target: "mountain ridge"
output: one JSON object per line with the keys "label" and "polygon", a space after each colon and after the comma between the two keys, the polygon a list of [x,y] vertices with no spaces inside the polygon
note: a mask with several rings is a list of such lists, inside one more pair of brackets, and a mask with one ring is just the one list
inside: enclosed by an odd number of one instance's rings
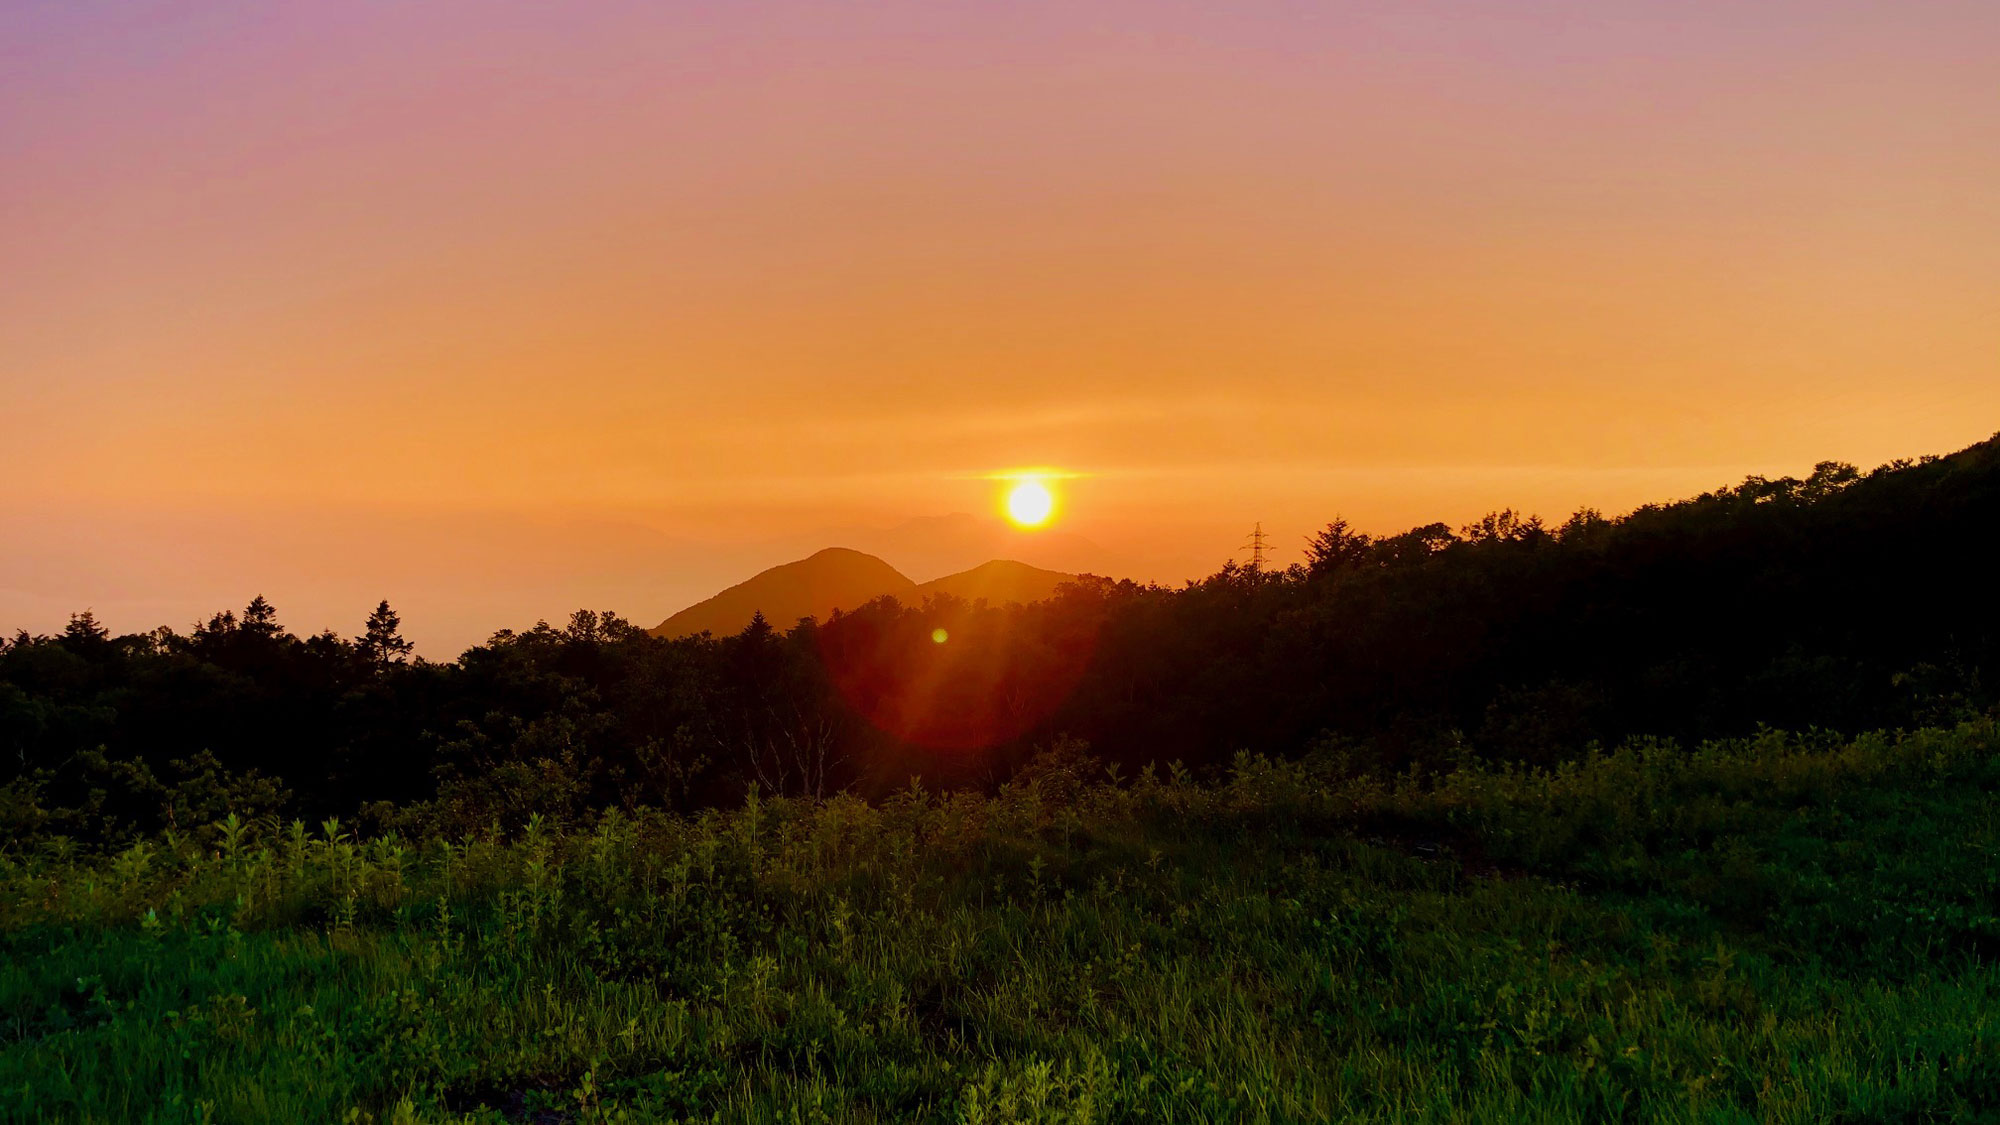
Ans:
{"label": "mountain ridge", "polygon": [[943,576],[918,585],[916,592],[920,596],[942,594],[973,602],[984,600],[993,603],[1040,601],[1052,596],[1061,583],[1077,580],[1077,575],[1033,566],[1016,560],[994,559],[967,570]]}
{"label": "mountain ridge", "polygon": [[758,614],[781,629],[804,617],[827,618],[834,610],[849,611],[880,597],[891,596],[914,603],[934,594],[990,603],[1029,602],[1049,598],[1060,584],[1078,576],[1001,558],[919,584],[876,555],[845,547],[828,547],[802,559],[770,567],[666,618],[647,632],[659,637],[674,638],[709,633],[720,637],[738,632]]}

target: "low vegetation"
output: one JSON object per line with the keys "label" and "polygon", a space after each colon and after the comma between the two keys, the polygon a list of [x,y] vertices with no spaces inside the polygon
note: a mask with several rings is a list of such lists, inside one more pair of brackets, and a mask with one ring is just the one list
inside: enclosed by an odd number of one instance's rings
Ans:
{"label": "low vegetation", "polygon": [[938,788],[993,790],[1040,747],[1074,736],[1126,770],[1178,758],[1205,779],[1225,771],[1236,748],[1291,758],[1327,731],[1349,738],[1372,771],[1440,770],[1468,739],[1484,757],[1552,765],[1589,743],[1668,735],[1690,745],[1770,726],[1858,731],[1948,724],[2000,704],[2000,589],[2000,439],[1951,454],[1860,470],[1828,461],[1803,478],[1759,479],[1609,519],[1585,510],[1556,525],[1502,510],[1454,531],[1440,523],[1375,538],[1334,520],[1310,542],[1305,563],[1282,570],[1231,565],[1179,588],[1085,580],[1029,606],[882,600],[825,621],[759,621],[735,636],[658,639],[612,615],[580,611],[565,625],[502,632],[446,663],[414,658],[386,601],[355,638],[293,635],[263,597],[192,628],[113,636],[84,611],[59,636],[18,635],[0,644],[0,835],[68,838],[97,849],[211,822],[225,811],[454,837],[498,821],[512,833],[533,816],[574,825],[605,809],[738,807],[752,784],[770,796],[885,798],[918,773]]}
{"label": "low vegetation", "polygon": [[709,1122],[1488,1121],[2000,1122],[2000,583],[2000,438],[1947,457],[1743,484],[1611,519],[1584,511],[1555,527],[1509,512],[1377,538],[1331,522],[1295,568],[1228,567],[1179,589],[1084,580],[1033,606],[877,601],[854,613],[669,641],[601,613],[496,636],[446,664],[416,658],[385,601],[356,638],[292,635],[263,598],[183,632],[112,636],[85,611],[61,634],[0,642],[0,1122]]}
{"label": "low vegetation", "polygon": [[1139,1121],[2000,1121],[2000,723],[1986,716],[1949,727],[1850,737],[1770,732],[1690,747],[1643,739],[1550,768],[1474,760],[1386,777],[1334,740],[1291,762],[1244,754],[1210,783],[1173,767],[1129,773],[1062,742],[991,794],[906,789],[880,802],[751,796],[726,812],[610,811],[559,830],[537,817],[517,831],[423,837],[224,815],[83,856],[55,837],[0,853],[0,1120],[68,1122]]}

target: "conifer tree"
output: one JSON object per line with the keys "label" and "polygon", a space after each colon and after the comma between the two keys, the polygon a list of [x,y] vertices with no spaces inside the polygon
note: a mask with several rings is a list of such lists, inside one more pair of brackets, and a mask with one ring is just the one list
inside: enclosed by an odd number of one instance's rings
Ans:
{"label": "conifer tree", "polygon": [[241,621],[240,630],[252,636],[262,638],[275,638],[282,630],[277,621],[275,608],[263,595],[258,594],[246,608]]}
{"label": "conifer tree", "polygon": [[109,631],[97,621],[92,609],[85,609],[80,613],[72,614],[63,635],[65,639],[71,643],[71,647],[94,646],[109,640]]}
{"label": "conifer tree", "polygon": [[358,646],[363,661],[371,665],[400,664],[406,662],[413,650],[413,643],[400,635],[400,617],[384,598],[368,617],[364,634]]}

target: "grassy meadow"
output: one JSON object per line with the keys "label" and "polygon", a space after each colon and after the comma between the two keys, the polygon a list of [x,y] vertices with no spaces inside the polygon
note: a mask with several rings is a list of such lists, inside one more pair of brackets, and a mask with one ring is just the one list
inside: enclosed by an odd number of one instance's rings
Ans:
{"label": "grassy meadow", "polygon": [[1245,755],[1211,783],[1171,768],[1123,777],[1066,744],[992,796],[909,789],[888,802],[765,800],[693,817],[611,814],[594,823],[464,839],[355,838],[343,825],[224,822],[91,858],[50,845],[0,858],[0,1119],[25,1122],[1310,1121],[2000,1121],[2000,723],[1985,721],[1849,740],[1775,733],[1692,748],[1638,742],[1548,771],[1480,764],[1386,780],[1353,770],[1336,744],[1288,764]]}

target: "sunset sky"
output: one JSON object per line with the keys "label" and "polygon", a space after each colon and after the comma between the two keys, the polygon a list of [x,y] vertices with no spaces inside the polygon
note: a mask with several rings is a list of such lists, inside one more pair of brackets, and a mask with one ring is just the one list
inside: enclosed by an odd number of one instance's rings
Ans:
{"label": "sunset sky", "polygon": [[[0,13],[0,629],[53,630],[85,606],[121,631],[176,625],[266,593],[293,630],[353,632],[385,596],[430,657],[586,604],[650,624],[754,570],[833,544],[873,549],[920,581],[1003,552],[1033,563],[1175,581],[1215,569],[1261,520],[1286,563],[1307,534],[1338,514],[1373,532],[1514,505],[1557,519],[1583,504],[1614,511],[1837,457],[1862,464],[1958,448],[2000,431],[2000,4],[1908,2],[990,3],[178,3],[9,0]],[[998,474],[1023,465],[1068,470],[1048,530],[1001,528]]]}

